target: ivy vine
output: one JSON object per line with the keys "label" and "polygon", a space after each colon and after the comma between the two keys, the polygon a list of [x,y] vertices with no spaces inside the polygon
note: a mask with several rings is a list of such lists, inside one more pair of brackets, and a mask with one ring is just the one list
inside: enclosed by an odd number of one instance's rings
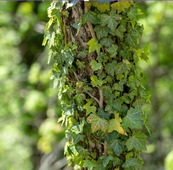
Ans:
{"label": "ivy vine", "polygon": [[66,134],[67,140],[65,152],[70,164],[76,169],[102,170],[134,170],[139,169],[143,163],[140,156],[141,152],[146,150],[146,136],[143,132],[144,127],[148,129],[146,122],[147,116],[143,106],[149,101],[149,94],[143,85],[144,78],[137,66],[139,59],[147,60],[147,56],[145,50],[140,47],[140,39],[144,28],[136,21],[141,12],[132,1],[104,2],[77,2],[53,1],[48,10],[49,21],[46,26],[45,31],[45,36],[43,41],[43,45],[47,44],[49,48],[49,59],[53,57],[55,62],[52,77],[54,84],[58,91],[58,97],[61,108],[62,114],[58,121],[67,126]]}

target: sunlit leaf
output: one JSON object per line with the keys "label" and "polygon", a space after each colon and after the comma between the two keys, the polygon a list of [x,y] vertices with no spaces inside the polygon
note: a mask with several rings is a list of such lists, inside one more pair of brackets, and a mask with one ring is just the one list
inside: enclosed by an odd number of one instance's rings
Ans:
{"label": "sunlit leaf", "polygon": [[111,132],[115,130],[116,131],[121,134],[125,135],[126,133],[124,129],[122,128],[121,124],[122,120],[117,112],[115,115],[115,119],[111,119],[109,122],[108,132],[110,133]]}
{"label": "sunlit leaf", "polygon": [[102,64],[97,62],[96,60],[92,60],[90,63],[92,70],[94,71],[98,70],[102,68]]}
{"label": "sunlit leaf", "polygon": [[89,40],[87,44],[89,45],[89,53],[96,51],[98,54],[100,51],[101,45],[99,44],[95,38],[91,38],[93,39]]}
{"label": "sunlit leaf", "polygon": [[94,102],[92,100],[88,99],[87,102],[83,107],[86,111],[86,115],[87,115],[91,113],[95,114],[96,112],[96,107],[94,106],[92,106],[90,105]]}
{"label": "sunlit leaf", "polygon": [[117,2],[116,2],[111,5],[112,9],[118,10],[116,11],[119,13],[120,13],[124,11],[124,10],[129,8],[131,6],[130,2],[122,0]]}

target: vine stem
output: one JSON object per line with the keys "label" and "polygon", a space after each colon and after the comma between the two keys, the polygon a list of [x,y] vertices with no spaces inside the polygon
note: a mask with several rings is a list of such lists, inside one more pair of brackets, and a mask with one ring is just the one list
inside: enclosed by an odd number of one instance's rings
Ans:
{"label": "vine stem", "polygon": [[[87,22],[88,27],[91,34],[92,38],[95,38],[97,40],[93,27],[91,23],[89,22]],[[87,13],[89,9],[88,8],[86,4],[86,1],[85,3],[85,10],[84,8],[85,12],[86,13]]]}
{"label": "vine stem", "polygon": [[[86,92],[89,96],[95,100],[99,105],[100,107],[100,101],[94,96],[90,93],[88,92]],[[75,71],[74,74],[74,75],[77,81],[79,82],[80,81],[77,74],[76,73]]]}

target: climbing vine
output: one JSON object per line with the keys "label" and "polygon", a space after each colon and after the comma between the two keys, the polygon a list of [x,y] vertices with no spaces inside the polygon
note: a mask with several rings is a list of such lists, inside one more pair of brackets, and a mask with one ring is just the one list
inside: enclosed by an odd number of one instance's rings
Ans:
{"label": "climbing vine", "polygon": [[143,106],[149,101],[149,95],[143,84],[144,77],[136,65],[139,59],[147,60],[147,56],[145,50],[140,47],[140,39],[144,28],[136,21],[141,12],[132,1],[104,2],[77,2],[53,1],[48,10],[48,15],[50,19],[45,28],[45,36],[43,41],[43,45],[47,44],[49,48],[49,60],[53,57],[55,62],[52,77],[54,84],[58,91],[59,104],[63,115],[57,120],[67,127],[66,133],[67,141],[65,149],[65,153],[69,162],[76,169],[81,169],[98,170],[102,169],[109,170],[130,170],[139,169],[143,163],[139,154],[146,149],[146,136],[143,132],[143,128],[148,129],[146,122],[147,117]]}

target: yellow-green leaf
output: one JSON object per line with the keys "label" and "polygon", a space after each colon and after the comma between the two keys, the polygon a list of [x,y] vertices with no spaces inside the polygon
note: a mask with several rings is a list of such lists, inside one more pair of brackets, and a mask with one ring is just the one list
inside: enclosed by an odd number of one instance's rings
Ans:
{"label": "yellow-green leaf", "polygon": [[100,130],[104,132],[108,131],[107,130],[108,125],[108,121],[102,118],[101,118],[98,116],[94,114],[91,114],[87,119],[88,123],[92,124],[91,125],[91,129],[92,133],[96,132],[96,131]]}
{"label": "yellow-green leaf", "polygon": [[89,53],[96,51],[98,54],[100,51],[101,45],[99,44],[95,38],[91,38],[93,39],[89,40],[87,44],[89,45]]}
{"label": "yellow-green leaf", "polygon": [[111,6],[113,10],[114,9],[118,11],[118,13],[124,12],[123,11],[131,6],[131,3],[130,2],[121,0],[121,1],[113,3]]}
{"label": "yellow-green leaf", "polygon": [[92,2],[92,6],[96,7],[101,13],[103,13],[107,11],[110,11],[110,3],[107,2],[103,3],[96,2]]}
{"label": "yellow-green leaf", "polygon": [[124,129],[122,128],[121,124],[122,120],[117,112],[115,115],[115,119],[111,119],[109,122],[108,132],[110,133],[111,132],[115,130],[116,131],[121,134],[126,135],[126,133]]}

